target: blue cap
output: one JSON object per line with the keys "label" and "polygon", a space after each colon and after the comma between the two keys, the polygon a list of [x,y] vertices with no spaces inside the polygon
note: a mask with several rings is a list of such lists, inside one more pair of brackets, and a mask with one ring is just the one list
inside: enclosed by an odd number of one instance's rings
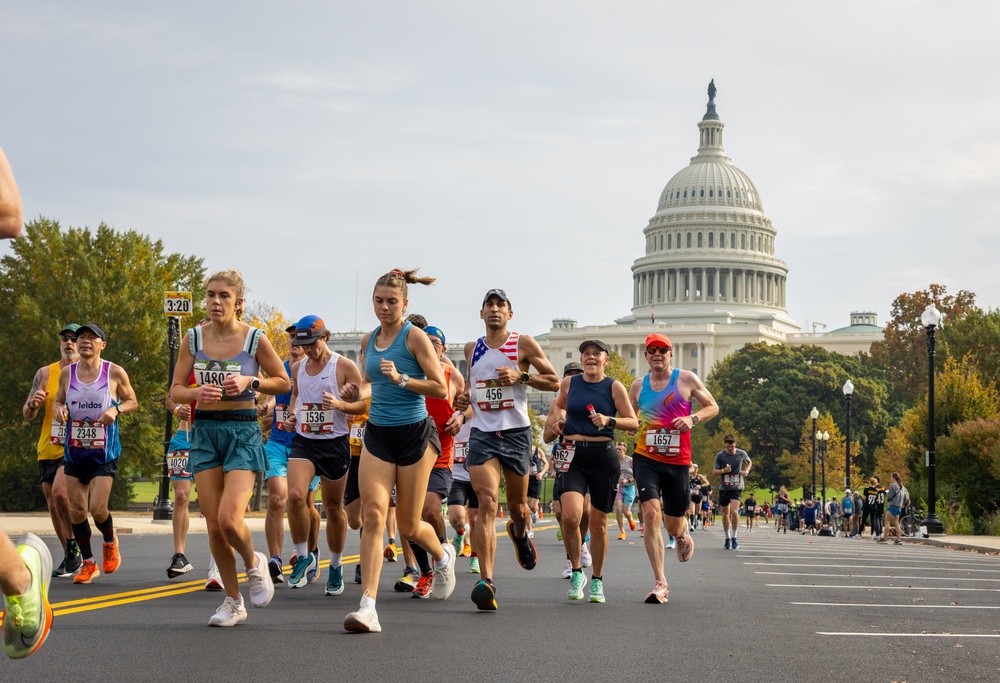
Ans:
{"label": "blue cap", "polygon": [[295,332],[295,338],[291,343],[296,346],[307,345],[312,344],[328,331],[327,330],[324,322],[319,316],[313,315],[307,315],[298,321],[294,326]]}
{"label": "blue cap", "polygon": [[424,330],[427,335],[437,337],[444,344],[446,343],[446,339],[444,333],[438,327],[434,326],[427,326]]}

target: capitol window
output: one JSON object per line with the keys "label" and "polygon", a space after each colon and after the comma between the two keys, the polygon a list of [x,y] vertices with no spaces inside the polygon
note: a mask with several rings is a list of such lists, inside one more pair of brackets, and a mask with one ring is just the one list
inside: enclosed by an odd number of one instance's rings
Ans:
{"label": "capitol window", "polygon": [[697,247],[700,248],[703,246],[702,234],[700,231],[697,235]]}
{"label": "capitol window", "polygon": [[687,190],[685,190],[682,197],[687,198]]}
{"label": "capitol window", "polygon": [[714,233],[709,233],[708,238],[708,245],[710,248],[714,247]]}
{"label": "capitol window", "polygon": [[726,195],[728,200],[732,198],[732,195],[731,190],[727,190]]}
{"label": "capitol window", "polygon": [[705,192],[703,187],[700,191],[700,197],[704,198],[703,197],[705,196]]}
{"label": "capitol window", "polygon": [[713,196],[713,190],[711,189],[709,189],[709,197],[712,198]]}
{"label": "capitol window", "polygon": [[725,234],[724,232],[720,232],[719,237],[719,244],[720,248],[725,248]]}
{"label": "capitol window", "polygon": [[687,248],[691,248],[692,244],[692,233],[688,232],[686,236],[686,244]]}
{"label": "capitol window", "polygon": [[672,249],[672,235],[668,235],[667,238],[667,247],[668,249]]}

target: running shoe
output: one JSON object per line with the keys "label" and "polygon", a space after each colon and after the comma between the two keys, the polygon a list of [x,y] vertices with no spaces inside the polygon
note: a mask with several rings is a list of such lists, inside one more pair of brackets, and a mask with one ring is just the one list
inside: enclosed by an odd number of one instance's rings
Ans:
{"label": "running shoe", "polygon": [[68,540],[66,552],[66,568],[67,576],[75,574],[82,565],[83,560],[79,545],[73,540]]}
{"label": "running shoe", "polygon": [[63,559],[57,568],[53,569],[52,573],[52,577],[66,577],[72,575],[66,571],[67,559],[65,554]]}
{"label": "running shoe", "polygon": [[633,520],[635,519],[631,519],[630,518],[629,523],[630,530],[635,531],[636,529],[636,522]]}
{"label": "running shoe", "polygon": [[465,546],[465,529],[460,533],[456,533],[452,540],[452,544],[456,551],[456,553],[460,553]]}
{"label": "running shoe", "polygon": [[563,539],[563,535],[561,527],[557,530],[557,540],[562,541]]}
{"label": "running shoe", "polygon": [[676,538],[668,535],[668,540],[666,545],[666,549],[674,549],[676,546]]}
{"label": "running shoe", "polygon": [[420,577],[420,572],[415,568],[408,566],[404,568],[403,576],[394,584],[394,590],[397,592],[412,592],[416,586]]}
{"label": "running shoe", "polygon": [[603,589],[603,583],[601,579],[593,578],[590,585],[590,592],[589,602],[594,603],[605,603],[605,597]]}
{"label": "running shoe", "polygon": [[436,561],[432,572],[433,586],[433,597],[438,600],[443,600],[448,598],[454,590],[456,582],[455,567],[457,556],[453,548],[445,544],[443,548],[446,556],[447,564],[443,567],[436,567]]}
{"label": "running shoe", "polygon": [[568,579],[571,577],[573,570],[572,562],[568,559],[566,561],[566,565],[561,575],[561,578]]}
{"label": "running shoe", "polygon": [[483,579],[476,583],[470,597],[480,611],[494,611],[498,610],[498,605],[495,595],[496,592],[495,585],[490,581]]}
{"label": "running shoe", "polygon": [[647,604],[662,604],[668,602],[669,591],[667,582],[657,581],[653,589],[646,597],[644,602]]}
{"label": "running shoe", "polygon": [[191,571],[193,567],[183,553],[175,553],[172,558],[171,563],[167,570],[168,578],[175,578]]}
{"label": "running shoe", "polygon": [[282,570],[282,560],[277,554],[268,561],[268,568],[273,584],[284,584],[284,578]]}
{"label": "running shoe", "polygon": [[471,526],[467,523],[465,526],[463,535],[464,545],[461,550],[461,554],[466,557],[470,557],[472,553],[471,542]]}
{"label": "running shoe", "polygon": [[356,567],[354,579],[354,583],[361,585],[362,581],[361,569],[360,564],[356,564]]}
{"label": "running shoe", "polygon": [[902,545],[902,543],[901,541],[897,539],[898,540],[894,540],[893,544],[896,545]]}
{"label": "running shoe", "polygon": [[365,591],[361,599],[358,611],[350,613],[346,616],[344,623],[345,630],[352,632],[357,632],[362,633],[366,632],[377,633],[382,631],[374,605],[369,606],[367,603],[368,597],[368,591]]}
{"label": "running shoe", "polygon": [[119,551],[119,544],[117,535],[114,534],[113,541],[103,543],[103,573],[110,574],[116,571],[119,567],[121,563],[121,557]]}
{"label": "running shoe", "polygon": [[725,540],[724,545],[724,549],[729,550],[731,549],[731,541],[729,537],[726,537]]}
{"label": "running shoe", "polygon": [[399,554],[399,550],[394,541],[386,546],[383,554],[385,559],[390,562],[397,562],[397,555]]}
{"label": "running shoe", "polygon": [[433,587],[434,580],[433,577],[433,572],[425,574],[421,574],[418,579],[416,585],[411,593],[411,598],[418,599],[426,599],[430,597]]}
{"label": "running shoe", "polygon": [[878,538],[877,538],[875,542],[878,543],[883,543],[883,544],[887,542],[886,539],[880,537]]}
{"label": "running shoe", "polygon": [[222,604],[213,615],[210,619],[208,625],[212,627],[231,627],[246,620],[247,614],[244,603],[242,599],[238,601],[231,597],[227,596]]}
{"label": "running shoe", "polygon": [[224,586],[221,577],[220,573],[217,567],[213,566],[208,570],[205,586],[205,591],[220,591],[224,590]]}
{"label": "running shoe", "polygon": [[506,530],[514,546],[517,560],[521,567],[526,570],[531,570],[536,566],[537,560],[537,550],[532,540],[526,536],[519,538],[514,533],[514,521],[509,519],[506,525]]}
{"label": "running shoe", "polygon": [[250,602],[255,607],[267,606],[273,597],[274,591],[274,586],[267,568],[267,557],[259,551],[254,553],[257,561],[254,567],[246,570],[247,580],[250,591]]}
{"label": "running shoe", "polygon": [[584,596],[584,591],[583,589],[586,577],[582,571],[573,571],[570,579],[571,583],[567,596],[571,600],[582,600]]}
{"label": "running shoe", "polygon": [[587,543],[583,543],[581,547],[581,566],[584,568],[590,567],[592,564],[592,556],[589,548]]}
{"label": "running shoe", "polygon": [[74,577],[74,584],[90,584],[92,580],[99,577],[101,573],[97,568],[96,561],[92,560],[85,560],[80,568]]}
{"label": "running shoe", "polygon": [[344,592],[343,569],[342,564],[336,567],[330,566],[329,569],[328,580],[326,584],[325,593],[328,596],[337,596]]}
{"label": "running shoe", "polygon": [[307,573],[312,567],[314,563],[314,558],[311,553],[307,553],[305,556],[297,557],[288,581],[289,586],[294,589],[304,587],[308,582]]}
{"label": "running shoe", "polygon": [[677,557],[680,562],[686,562],[690,560],[693,555],[694,549],[694,544],[693,539],[690,534],[686,534],[677,540],[676,547]]}
{"label": "running shoe", "polygon": [[731,547],[732,550],[738,550],[739,548],[739,544],[737,538],[733,538],[732,540]]}
{"label": "running shoe", "polygon": [[526,537],[533,540],[535,536],[535,533],[533,529],[526,531]]}
{"label": "running shoe", "polygon": [[48,599],[48,593],[52,571],[52,556],[46,545],[34,534],[26,532],[17,545],[17,552],[29,571],[30,576],[28,588],[24,594],[16,596],[3,596],[4,612],[2,639],[4,651],[9,658],[18,659],[26,657],[39,649],[47,638],[53,621],[53,612]]}
{"label": "running shoe", "polygon": [[312,559],[312,564],[306,572],[306,578],[309,583],[315,582],[319,576],[319,571],[320,551],[318,548],[309,552]]}
{"label": "running shoe", "polygon": [[479,558],[477,557],[471,557],[469,564],[469,573],[474,574],[479,574],[481,573],[480,569]]}
{"label": "running shoe", "polygon": [[627,536],[627,535],[623,530],[618,536],[618,540],[626,540]]}

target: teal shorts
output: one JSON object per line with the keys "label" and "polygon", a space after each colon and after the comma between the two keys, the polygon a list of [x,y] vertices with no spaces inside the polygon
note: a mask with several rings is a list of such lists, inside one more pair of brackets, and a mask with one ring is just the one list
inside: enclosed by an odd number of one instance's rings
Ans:
{"label": "teal shorts", "polygon": [[259,472],[268,469],[261,430],[254,409],[225,411],[197,411],[191,435],[191,447],[189,453],[189,469],[193,474],[219,467],[225,472],[240,470]]}
{"label": "teal shorts", "polygon": [[[287,470],[288,460],[291,450],[291,446],[285,446],[270,439],[264,447],[267,463],[267,467],[265,475],[265,481],[275,476],[287,478]],[[311,481],[309,491],[312,492],[318,488],[320,483],[320,478],[317,474]]]}

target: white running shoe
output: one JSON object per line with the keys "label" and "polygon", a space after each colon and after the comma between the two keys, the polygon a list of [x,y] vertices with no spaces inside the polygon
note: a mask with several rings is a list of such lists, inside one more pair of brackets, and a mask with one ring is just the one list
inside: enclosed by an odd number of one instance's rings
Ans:
{"label": "white running shoe", "polygon": [[208,571],[205,586],[205,591],[220,591],[224,590],[224,586],[221,577],[220,573],[217,567],[211,566]]}
{"label": "white running shoe", "polygon": [[443,600],[448,598],[452,593],[456,585],[455,564],[457,555],[453,546],[446,543],[442,545],[448,564],[443,568],[439,568],[435,565],[433,569],[432,588],[432,596],[438,600]]}
{"label": "white running shoe", "polygon": [[567,579],[571,578],[573,568],[572,563],[569,559],[567,559],[565,568],[561,575],[562,578]]}
{"label": "white running shoe", "polygon": [[359,610],[348,614],[345,618],[344,625],[345,630],[352,632],[357,632],[362,633],[366,632],[377,633],[381,632],[381,626],[379,622],[376,610],[374,606],[367,606],[368,591],[365,591],[361,599]]}
{"label": "white running shoe", "polygon": [[250,602],[255,607],[262,607],[268,605],[274,594],[274,585],[267,566],[267,557],[260,551],[254,553],[257,560],[255,567],[247,570],[246,573],[250,590]]}
{"label": "white running shoe", "polygon": [[214,627],[231,627],[246,620],[247,614],[244,604],[242,600],[238,601],[231,597],[227,596],[222,604],[212,616],[207,625]]}
{"label": "white running shoe", "polygon": [[584,543],[581,548],[581,567],[586,568],[592,566],[592,558],[590,550],[587,543]]}

